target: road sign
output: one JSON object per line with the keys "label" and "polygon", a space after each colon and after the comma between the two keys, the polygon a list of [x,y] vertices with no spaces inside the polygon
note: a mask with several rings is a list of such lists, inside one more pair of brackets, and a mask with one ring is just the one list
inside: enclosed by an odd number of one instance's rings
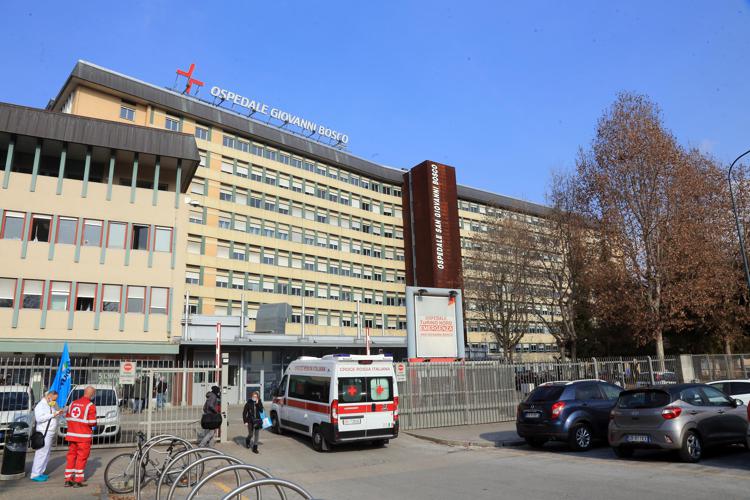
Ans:
{"label": "road sign", "polygon": [[396,381],[398,382],[402,382],[406,381],[406,364],[404,363],[395,363],[394,365],[394,369],[396,377]]}
{"label": "road sign", "polygon": [[124,385],[125,384],[131,384],[131,385],[135,383],[136,370],[137,362],[129,361],[121,361],[120,364],[119,383]]}

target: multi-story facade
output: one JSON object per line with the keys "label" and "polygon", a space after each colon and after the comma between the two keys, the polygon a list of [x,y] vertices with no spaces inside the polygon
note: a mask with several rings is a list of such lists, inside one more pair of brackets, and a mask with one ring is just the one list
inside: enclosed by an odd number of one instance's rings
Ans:
{"label": "multi-story facade", "polygon": [[68,341],[72,355],[148,355],[174,357],[179,348],[171,339],[179,331],[184,290],[185,252],[178,250],[187,246],[187,209],[182,198],[200,158],[192,136],[0,103],[0,333],[0,352],[30,355],[61,352],[63,342]]}
{"label": "multi-story facade", "polygon": [[[362,349],[365,330],[370,332],[374,348],[400,355],[405,354],[405,280],[401,191],[403,171],[379,165],[189,95],[159,87],[80,61],[50,106],[49,110],[192,135],[199,150],[200,164],[187,190],[189,204],[184,277],[189,316],[181,340],[185,358],[213,360],[214,324],[225,325],[224,345],[231,353],[230,364],[239,386],[250,382],[259,365],[275,372],[285,361],[302,352],[317,353],[334,348]],[[473,232],[482,230],[483,216],[489,208],[506,210],[532,225],[546,213],[546,207],[458,185],[462,240],[469,240]],[[255,320],[261,304],[288,303],[292,314],[284,332],[257,330]],[[552,352],[553,339],[534,325],[518,351]],[[493,349],[492,340],[469,317],[467,325],[469,343]]]}

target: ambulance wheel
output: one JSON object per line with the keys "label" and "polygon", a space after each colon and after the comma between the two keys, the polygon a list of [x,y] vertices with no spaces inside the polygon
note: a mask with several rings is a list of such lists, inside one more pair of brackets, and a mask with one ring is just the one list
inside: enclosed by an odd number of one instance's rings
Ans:
{"label": "ambulance wheel", "polygon": [[276,434],[281,435],[282,433],[282,429],[281,429],[279,420],[276,412],[272,412],[271,415],[271,419],[272,425],[271,430]]}
{"label": "ambulance wheel", "polygon": [[312,445],[314,450],[319,452],[323,452],[328,451],[328,445],[325,438],[322,433],[319,426],[315,425],[313,428],[312,439]]}

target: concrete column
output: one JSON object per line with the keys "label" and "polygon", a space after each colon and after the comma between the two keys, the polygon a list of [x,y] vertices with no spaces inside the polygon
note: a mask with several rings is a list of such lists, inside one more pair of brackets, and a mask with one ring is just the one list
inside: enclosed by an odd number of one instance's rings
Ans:
{"label": "concrete column", "polygon": [[152,205],[155,206],[157,205],[158,197],[158,187],[160,171],[160,156],[157,156],[155,165],[153,185],[152,196]]}
{"label": "concrete column", "polygon": [[63,143],[61,155],[59,165],[57,187],[56,194],[61,196],[62,192],[64,175],[65,167],[67,152],[67,143]]}
{"label": "concrete column", "polygon": [[135,203],[136,193],[136,184],[138,172],[139,154],[135,153],[133,165],[133,169],[132,173],[131,184],[130,202],[131,204]]}
{"label": "concrete column", "polygon": [[50,280],[44,280],[43,292],[42,301],[42,311],[40,323],[40,329],[46,329],[46,321],[48,305],[48,300],[50,296],[50,287],[51,285]]}
{"label": "concrete column", "polygon": [[30,189],[31,192],[34,192],[35,190],[38,173],[42,143],[41,139],[37,139],[36,143],[34,156],[32,170],[32,175]]}
{"label": "concrete column", "polygon": [[71,284],[69,300],[69,313],[67,327],[68,330],[72,330],[74,323],[74,318],[75,306],[77,291],[77,282],[73,281]]}
{"label": "concrete column", "polygon": [[3,189],[7,189],[9,184],[12,162],[13,162],[15,141],[16,139],[15,135],[11,135],[9,142],[4,170],[3,185]]}
{"label": "concrete column", "polygon": [[108,174],[107,193],[106,197],[107,201],[111,201],[114,171],[115,163],[115,158],[116,154],[115,150],[110,150],[110,154]]}
{"label": "concrete column", "polygon": [[176,176],[175,200],[175,209],[179,208],[180,204],[181,189],[182,177],[182,159],[178,159],[177,165]]}
{"label": "concrete column", "polygon": [[90,173],[90,169],[92,149],[91,146],[88,146],[86,152],[84,167],[84,171],[81,196],[83,198],[87,197],[87,191]]}

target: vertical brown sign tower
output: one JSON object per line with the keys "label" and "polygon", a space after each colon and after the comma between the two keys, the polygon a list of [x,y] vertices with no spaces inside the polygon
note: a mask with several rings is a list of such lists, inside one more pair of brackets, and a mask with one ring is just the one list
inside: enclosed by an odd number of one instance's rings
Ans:
{"label": "vertical brown sign tower", "polygon": [[407,285],[440,288],[462,288],[461,252],[455,168],[432,161],[424,161],[404,175],[404,187],[402,192],[406,277]]}

